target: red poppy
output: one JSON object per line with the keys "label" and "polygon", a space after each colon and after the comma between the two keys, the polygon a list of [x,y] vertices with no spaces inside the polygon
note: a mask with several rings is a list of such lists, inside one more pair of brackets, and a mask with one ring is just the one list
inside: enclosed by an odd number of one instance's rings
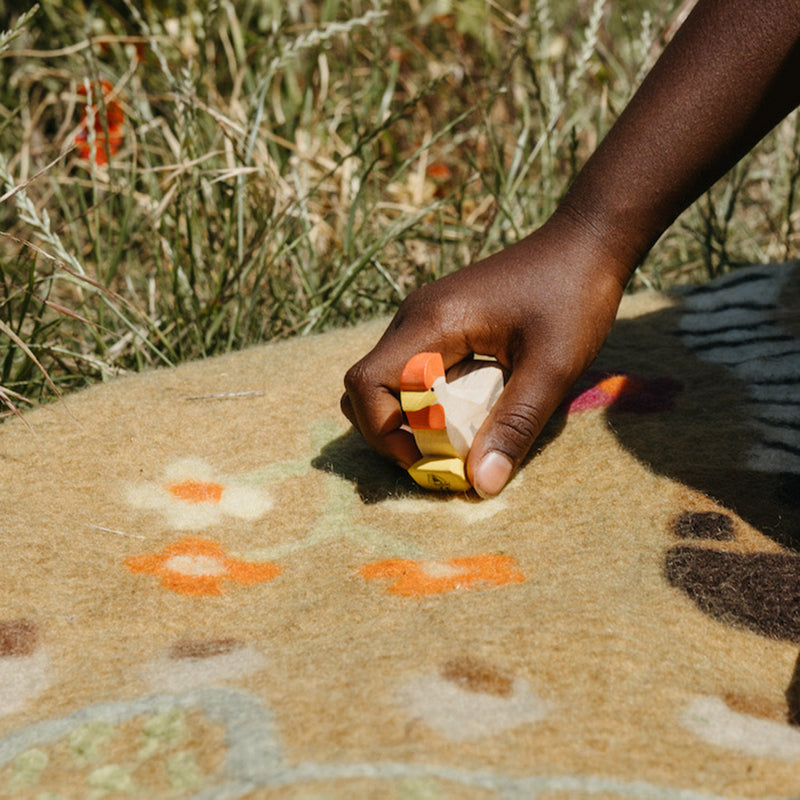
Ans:
{"label": "red poppy", "polygon": [[446,164],[439,162],[434,162],[429,164],[426,170],[427,176],[437,182],[443,182],[449,180],[451,177],[451,170]]}
{"label": "red poppy", "polygon": [[[101,83],[104,101],[104,115],[98,108],[98,104],[92,104],[94,123],[95,153],[94,158],[98,165],[108,164],[108,157],[115,154],[121,146],[124,138],[124,129],[125,115],[119,102],[111,97],[114,86],[104,79]],[[84,113],[80,128],[75,137],[75,141],[79,157],[88,160],[92,157],[89,137],[88,120],[89,116],[88,109],[84,109]],[[77,93],[86,97],[87,91],[85,86],[80,86]]]}

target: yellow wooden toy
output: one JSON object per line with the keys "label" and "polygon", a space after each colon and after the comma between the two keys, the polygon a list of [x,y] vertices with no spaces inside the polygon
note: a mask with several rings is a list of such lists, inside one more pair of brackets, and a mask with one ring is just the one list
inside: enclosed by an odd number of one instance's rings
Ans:
{"label": "yellow wooden toy", "polygon": [[426,457],[421,459],[409,468],[409,474],[422,487],[435,490],[446,491],[464,492],[469,490],[471,486],[466,476],[464,462],[458,457],[445,458],[437,457]]}
{"label": "yellow wooden toy", "polygon": [[418,484],[429,489],[456,491],[468,491],[471,487],[466,476],[465,462],[474,437],[503,388],[503,371],[495,361],[470,359],[454,366],[446,376],[442,356],[438,353],[419,353],[409,360],[401,376],[401,405],[423,458],[408,469],[409,473]]}

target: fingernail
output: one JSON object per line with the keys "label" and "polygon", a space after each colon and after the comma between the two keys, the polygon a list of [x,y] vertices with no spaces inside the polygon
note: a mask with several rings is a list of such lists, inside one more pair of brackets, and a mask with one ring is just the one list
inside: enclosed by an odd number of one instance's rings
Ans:
{"label": "fingernail", "polygon": [[480,496],[485,499],[499,494],[509,480],[513,467],[512,462],[504,455],[495,451],[491,451],[481,460],[473,477],[475,489]]}

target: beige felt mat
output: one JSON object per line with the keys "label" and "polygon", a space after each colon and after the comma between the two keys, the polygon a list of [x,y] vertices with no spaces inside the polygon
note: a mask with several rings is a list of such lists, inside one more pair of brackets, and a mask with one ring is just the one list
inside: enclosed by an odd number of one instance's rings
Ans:
{"label": "beige felt mat", "polygon": [[616,329],[595,367],[552,421],[532,457],[500,498],[489,502],[425,494],[366,448],[337,412],[342,373],[377,338],[381,324],[280,344],[108,383],[79,394],[0,427],[0,797],[61,798],[575,798],[683,800],[800,797],[800,406],[800,268],[780,265],[743,270],[676,301],[646,294],[626,299]]}

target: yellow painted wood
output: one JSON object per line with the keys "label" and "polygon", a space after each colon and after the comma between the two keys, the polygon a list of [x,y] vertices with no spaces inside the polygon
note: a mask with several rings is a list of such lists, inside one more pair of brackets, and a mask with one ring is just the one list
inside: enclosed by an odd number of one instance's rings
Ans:
{"label": "yellow painted wood", "polygon": [[458,456],[458,453],[452,445],[445,429],[438,430],[422,429],[413,429],[414,438],[418,448],[423,456],[430,457],[442,457],[449,458]]}
{"label": "yellow painted wood", "polygon": [[436,395],[431,389],[426,391],[401,391],[401,405],[404,412],[412,412],[421,410],[438,402]]}
{"label": "yellow painted wood", "polygon": [[447,491],[467,491],[472,487],[466,477],[464,463],[458,458],[446,458],[431,457],[422,459],[409,468],[409,475],[421,486],[428,489]]}

